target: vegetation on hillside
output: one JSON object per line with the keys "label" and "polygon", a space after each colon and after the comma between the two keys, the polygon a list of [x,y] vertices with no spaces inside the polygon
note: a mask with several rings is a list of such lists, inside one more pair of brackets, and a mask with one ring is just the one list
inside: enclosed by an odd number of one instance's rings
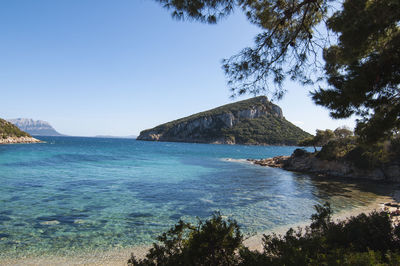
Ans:
{"label": "vegetation on hillside", "polygon": [[371,143],[366,143],[358,135],[354,135],[352,131],[346,128],[339,128],[334,131],[330,130],[317,130],[316,135],[299,142],[299,146],[318,146],[322,146],[320,151],[315,150],[315,157],[325,160],[333,160],[350,162],[360,169],[371,169],[383,166],[383,165],[400,159],[400,135],[395,135],[388,139]]}
{"label": "vegetation on hillside", "polygon": [[179,119],[160,125],[151,130],[167,131],[177,125],[189,122],[197,119],[203,117],[217,116],[218,115],[231,112],[231,113],[235,113],[249,108],[250,107],[255,107],[264,106],[268,108],[272,113],[273,107],[277,106],[268,101],[267,97],[263,96],[259,96],[248,99],[221,106],[213,109],[198,113]]}
{"label": "vegetation on hillside", "polygon": [[23,131],[22,131],[17,127],[11,123],[3,119],[0,119],[0,138],[4,138],[3,139],[10,137],[29,137],[31,136],[27,133]]}
{"label": "vegetation on hillside", "polygon": [[296,145],[299,139],[312,136],[291,123],[285,119],[278,118],[274,116],[267,116],[253,119],[246,119],[241,121],[232,128],[223,128],[220,135],[226,139],[232,138],[236,143],[255,144],[267,144]]}
{"label": "vegetation on hillside", "polygon": [[136,259],[133,254],[127,264],[131,266],[170,265],[178,266],[184,265],[289,265],[400,265],[400,227],[393,225],[388,214],[384,212],[373,212],[367,215],[362,214],[340,222],[332,222],[332,211],[328,203],[323,206],[316,205],[316,212],[311,218],[311,224],[304,229],[289,229],[283,236],[271,235],[264,235],[262,252],[252,251],[243,245],[243,236],[236,221],[222,219],[220,214],[214,214],[212,218],[196,225],[180,221],[166,233],[157,238],[158,242],[154,244],[144,259]]}
{"label": "vegetation on hillside", "polygon": [[[202,118],[212,119],[212,124],[208,127],[199,127],[191,132],[189,137],[191,141],[206,142],[213,142],[217,140],[225,140],[232,143],[245,144],[265,144],[296,145],[299,140],[312,136],[291,123],[281,116],[281,109],[277,106],[273,104],[264,96],[260,96],[226,105],[213,109],[160,125],[152,129],[142,131],[141,135],[147,132],[156,132],[161,133],[166,140],[179,141],[187,141],[188,137],[185,132],[185,126],[190,123]],[[255,118],[240,118],[239,122],[232,127],[228,127],[221,119],[215,119],[218,115],[228,114],[232,114],[237,117],[239,112],[256,108],[261,107],[268,114]]]}

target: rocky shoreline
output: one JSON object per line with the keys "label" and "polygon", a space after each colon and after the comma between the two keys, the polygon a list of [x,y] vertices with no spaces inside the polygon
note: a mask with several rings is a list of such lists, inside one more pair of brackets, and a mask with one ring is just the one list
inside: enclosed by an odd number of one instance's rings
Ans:
{"label": "rocky shoreline", "polygon": [[389,163],[379,168],[371,169],[361,169],[346,161],[331,161],[319,159],[313,154],[300,149],[296,149],[291,156],[279,156],[260,160],[248,159],[248,161],[261,166],[280,168],[290,171],[307,173],[325,176],[333,176],[347,178],[353,178],[374,180],[394,182],[400,182],[400,162],[398,161]]}
{"label": "rocky shoreline", "polygon": [[20,144],[37,143],[43,143],[42,141],[32,137],[28,137],[24,136],[26,137],[14,137],[0,138],[0,145],[3,144]]}

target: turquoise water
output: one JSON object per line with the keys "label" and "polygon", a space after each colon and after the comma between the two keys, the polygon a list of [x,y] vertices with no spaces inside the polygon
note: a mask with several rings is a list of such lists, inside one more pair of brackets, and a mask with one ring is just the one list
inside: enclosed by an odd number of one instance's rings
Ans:
{"label": "turquoise water", "polygon": [[242,146],[146,142],[127,139],[111,139],[64,137],[41,137],[47,144],[0,145],[0,257],[51,254],[65,254],[149,244],[153,242],[155,237],[175,223],[181,218],[188,221],[209,217],[215,211],[219,211],[225,216],[236,219],[246,233],[262,232],[280,226],[306,221],[313,212],[313,205],[329,200],[337,211],[367,205],[388,188],[366,183],[345,183],[340,180],[328,180],[254,165],[241,161],[227,159],[261,158],[291,154],[295,147],[269,146]]}

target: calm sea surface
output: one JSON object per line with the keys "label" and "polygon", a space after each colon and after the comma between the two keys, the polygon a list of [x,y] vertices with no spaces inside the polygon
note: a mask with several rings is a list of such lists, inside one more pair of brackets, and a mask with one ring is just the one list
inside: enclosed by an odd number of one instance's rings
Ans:
{"label": "calm sea surface", "polygon": [[265,146],[267,147],[145,142],[128,139],[111,139],[68,137],[41,137],[47,144],[0,145],[0,257],[51,254],[64,254],[150,244],[156,236],[167,229],[181,218],[187,221],[196,221],[196,217],[207,218],[216,210],[230,218],[237,219],[245,233],[262,232],[280,226],[307,221],[313,211],[313,205],[330,201],[336,211],[364,206],[376,200],[378,196],[388,192],[389,187],[368,183],[345,183],[340,180],[326,180],[305,175],[252,165],[243,161],[229,159],[261,158],[291,154],[295,147]]}

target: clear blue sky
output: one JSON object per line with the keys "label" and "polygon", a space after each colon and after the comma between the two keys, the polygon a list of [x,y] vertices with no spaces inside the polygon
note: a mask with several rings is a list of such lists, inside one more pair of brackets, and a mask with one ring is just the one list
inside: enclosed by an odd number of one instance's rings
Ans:
{"label": "clear blue sky", "polygon": [[[240,11],[217,25],[210,25],[172,20],[170,13],[152,0],[56,0],[2,0],[0,4],[0,117],[6,119],[23,117],[49,121],[59,132],[70,135],[89,136],[104,134],[111,135],[131,135],[165,122],[232,102],[221,66],[221,60],[234,54],[252,43],[258,28],[248,23]],[[282,101],[276,103],[282,107],[285,118],[311,133],[317,128],[335,128],[342,125],[354,126],[353,120],[332,120],[325,109],[314,105],[307,94],[310,89],[293,83],[287,83],[288,92]]]}

